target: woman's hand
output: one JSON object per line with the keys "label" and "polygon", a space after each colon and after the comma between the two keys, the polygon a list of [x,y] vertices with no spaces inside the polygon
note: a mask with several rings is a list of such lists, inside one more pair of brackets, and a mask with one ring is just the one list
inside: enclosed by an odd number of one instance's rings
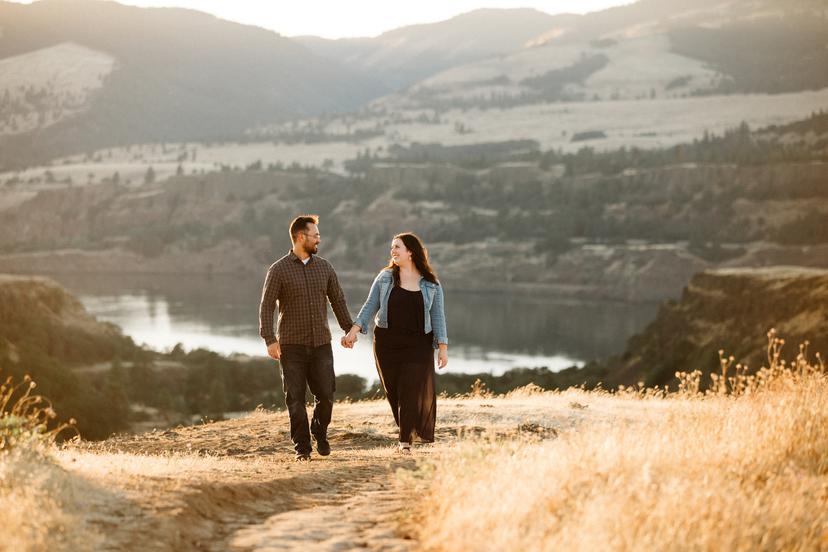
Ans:
{"label": "woman's hand", "polygon": [[437,368],[440,369],[445,368],[448,362],[447,345],[445,344],[439,344]]}
{"label": "woman's hand", "polygon": [[359,326],[355,324],[351,328],[349,332],[342,338],[341,343],[343,347],[348,348],[353,348],[354,344],[358,341],[358,335],[360,328]]}

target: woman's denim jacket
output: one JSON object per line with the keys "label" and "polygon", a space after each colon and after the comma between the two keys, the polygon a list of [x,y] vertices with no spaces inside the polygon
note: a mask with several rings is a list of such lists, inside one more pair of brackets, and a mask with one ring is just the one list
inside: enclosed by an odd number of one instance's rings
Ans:
{"label": "woman's denim jacket", "polygon": [[[368,296],[356,319],[355,324],[359,325],[363,334],[367,333],[369,319],[375,316],[376,327],[388,328],[388,302],[394,284],[392,271],[386,268],[377,275],[372,285]],[[441,285],[432,283],[421,277],[419,284],[423,298],[425,311],[424,322],[424,333],[434,332],[433,344],[435,349],[441,343],[448,344],[444,307],[444,293]]]}

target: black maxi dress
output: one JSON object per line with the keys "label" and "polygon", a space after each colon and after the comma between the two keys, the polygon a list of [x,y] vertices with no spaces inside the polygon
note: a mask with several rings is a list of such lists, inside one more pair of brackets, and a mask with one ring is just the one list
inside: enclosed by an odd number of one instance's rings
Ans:
{"label": "black maxi dress", "polygon": [[436,417],[436,402],[434,364],[433,333],[424,333],[424,303],[421,291],[410,291],[396,285],[392,289],[388,304],[388,328],[374,328],[374,355],[380,379],[399,429],[399,442],[412,443],[417,436],[422,442],[433,442]]}

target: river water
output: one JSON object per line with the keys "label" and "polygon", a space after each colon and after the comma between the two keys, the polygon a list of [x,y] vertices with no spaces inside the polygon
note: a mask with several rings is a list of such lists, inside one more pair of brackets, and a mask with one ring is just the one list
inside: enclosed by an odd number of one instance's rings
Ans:
{"label": "river water", "polygon": [[[622,352],[629,337],[643,329],[655,316],[658,305],[574,301],[519,295],[469,293],[446,291],[446,306],[449,340],[449,370],[469,373],[486,372],[498,374],[515,367],[546,367],[553,371]],[[245,276],[59,274],[51,276],[65,286],[99,319],[117,324],[138,343],[164,352],[181,343],[185,349],[206,348],[225,354],[265,355],[265,345],[258,335],[258,308],[262,279]],[[339,347],[338,339],[342,334],[331,312],[329,321],[334,337],[335,368],[337,372],[359,374],[370,381],[376,378],[370,335],[362,337],[353,350]],[[361,285],[343,285],[351,312],[355,316],[367,294],[370,280]]]}

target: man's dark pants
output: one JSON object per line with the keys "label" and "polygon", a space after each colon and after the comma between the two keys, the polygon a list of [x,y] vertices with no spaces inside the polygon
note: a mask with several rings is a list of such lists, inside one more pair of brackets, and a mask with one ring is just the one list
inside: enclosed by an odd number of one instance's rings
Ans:
{"label": "man's dark pants", "polygon": [[[287,408],[289,413],[291,438],[296,454],[309,454],[311,450],[311,431],[317,440],[327,440],[327,429],[331,419],[335,388],[332,347],[329,343],[318,347],[286,344],[281,346],[281,356],[280,361],[283,386]],[[315,397],[315,407],[309,429],[306,408],[306,386]]]}

